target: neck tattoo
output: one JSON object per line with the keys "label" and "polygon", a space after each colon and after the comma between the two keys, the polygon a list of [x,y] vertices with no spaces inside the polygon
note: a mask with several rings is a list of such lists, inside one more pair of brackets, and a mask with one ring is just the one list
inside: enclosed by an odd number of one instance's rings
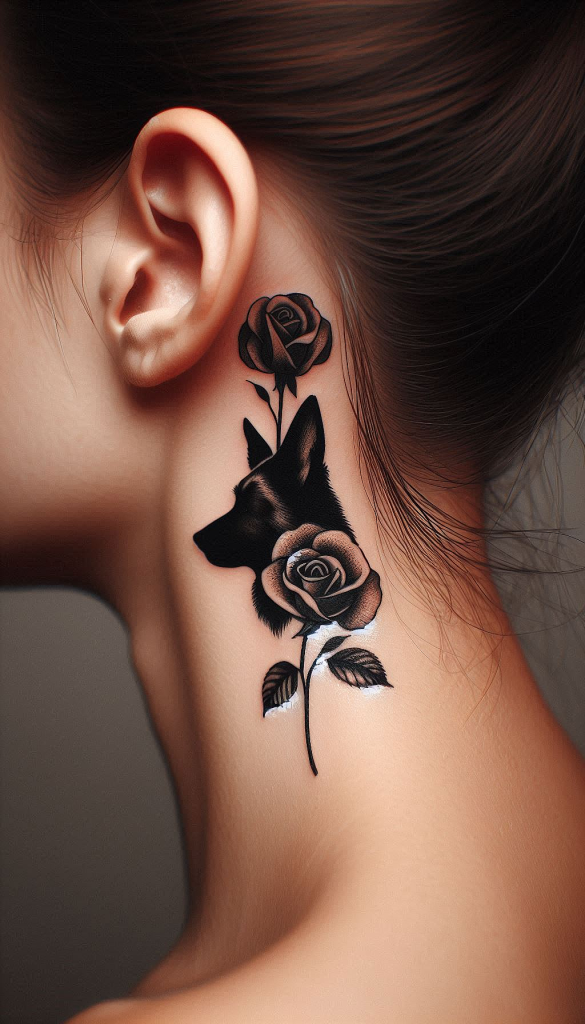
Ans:
{"label": "neck tattoo", "polygon": [[[259,619],[278,637],[293,620],[300,628],[292,635],[301,638],[299,665],[278,660],[266,672],[261,689],[263,715],[290,707],[300,680],[303,688],[306,749],[311,770],[317,775],[309,729],[309,688],[314,668],[324,668],[331,677],[355,687],[391,687],[382,664],[370,650],[355,646],[341,646],[355,632],[371,628],[382,598],[379,574],[370,567],[331,485],[325,456],[325,434],[317,397],[312,394],[301,403],[283,439],[282,416],[285,392],[297,396],[296,378],[328,359],[332,345],[332,327],[304,293],[260,297],[252,304],[238,334],[239,355],[248,368],[274,376],[277,405],[276,413],[267,388],[251,380],[257,396],[267,404],[276,424],[274,449],[246,417],[243,421],[249,471],[234,487],[235,502],[230,510],[192,535],[195,543],[212,565],[223,567],[249,566],[254,572],[252,600]],[[314,648],[308,659],[307,647]]]}

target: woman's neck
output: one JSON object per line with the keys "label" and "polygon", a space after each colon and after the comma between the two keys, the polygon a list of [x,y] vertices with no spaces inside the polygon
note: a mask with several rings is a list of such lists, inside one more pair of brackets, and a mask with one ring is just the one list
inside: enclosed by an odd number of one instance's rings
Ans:
{"label": "woman's neck", "polygon": [[[184,834],[190,893],[189,920],[178,944],[138,989],[145,994],[199,983],[253,956],[311,916],[310,907],[327,902],[325,946],[336,927],[334,906],[344,906],[355,920],[383,908],[387,919],[401,919],[414,944],[418,916],[433,898],[437,909],[448,892],[459,892],[458,912],[449,916],[454,944],[476,927],[475,903],[485,902],[486,880],[509,854],[503,822],[512,822],[548,850],[555,835],[544,836],[538,814],[531,814],[534,779],[545,742],[554,734],[554,767],[540,787],[552,786],[560,763],[574,765],[573,753],[542,701],[518,644],[510,629],[487,571],[478,575],[473,608],[451,594],[463,617],[433,608],[431,594],[415,597],[391,544],[382,545],[372,504],[364,488],[356,446],[355,420],[345,388],[339,311],[315,264],[310,246],[292,230],[293,219],[263,202],[256,258],[237,307],[199,363],[144,399],[151,430],[145,433],[144,484],[125,523],[96,556],[95,586],[119,611],[129,628],[134,661],[176,788]],[[239,352],[239,330],[257,296],[306,294],[332,326],[333,345],[327,358],[296,378],[296,393],[285,389],[280,417],[273,376],[244,365],[248,334]],[[317,561],[340,568],[352,593],[326,626],[303,638],[298,629],[327,603],[302,591],[300,618],[285,616],[291,597],[278,573],[257,571],[283,550],[272,546],[277,535],[310,552],[320,538],[294,533],[303,524],[347,535],[341,548],[322,547]],[[430,497],[451,504],[446,511],[480,523],[481,495],[455,490]],[[528,838],[507,863],[508,872],[518,871],[526,885],[551,883],[535,877]],[[307,675],[326,639],[340,636],[337,675],[325,658]],[[399,971],[401,952],[394,937],[380,933],[377,949],[387,948]],[[370,670],[368,685],[357,685],[352,647]],[[506,920],[497,885],[488,885],[492,910]],[[253,473],[257,504],[250,510],[241,494]],[[285,661],[291,674],[265,686],[268,672]],[[499,933],[486,914],[481,938],[487,944]],[[275,604],[259,604],[259,580]],[[363,956],[352,937],[351,963]],[[348,933],[347,914],[340,925],[340,942]],[[266,388],[273,410],[257,390]],[[579,850],[585,837],[578,835],[572,849]],[[437,942],[450,955],[444,934]]]}
{"label": "woman's neck", "polygon": [[[487,572],[471,618],[493,632],[485,634],[455,616],[438,618],[432,607],[414,598],[388,552],[381,550],[374,513],[362,485],[354,449],[352,419],[335,359],[320,375],[299,379],[295,407],[283,411],[283,435],[306,396],[318,393],[326,435],[329,476],[359,543],[380,578],[382,598],[373,620],[362,629],[343,631],[346,646],[373,653],[389,685],[347,685],[324,661],[313,670],[310,694],[310,739],[316,775],[309,759],[306,709],[300,684],[293,700],[263,715],[263,686],[268,668],[283,660],[297,667],[304,647],[307,667],[339,627],[322,627],[303,640],[297,619],[276,636],[260,618],[252,598],[253,572],[249,566],[230,567],[212,564],[192,538],[226,512],[235,500],[231,487],[248,472],[242,417],[250,411],[250,383],[220,344],[179,390],[180,413],[168,433],[162,499],[110,553],[119,570],[116,585],[103,587],[130,627],[133,658],[176,786],[184,833],[191,903],[186,930],[162,973],[154,971],[137,990],[139,994],[198,983],[239,964],[295,928],[315,904],[340,888],[356,894],[399,877],[405,886],[427,886],[431,877],[456,886],[464,876],[470,892],[482,881],[472,873],[494,854],[494,822],[510,820],[519,791],[529,792],[529,769],[534,767],[533,730],[553,728],[515,636],[493,637],[511,631]],[[253,423],[268,436],[271,415],[257,403]],[[500,771],[513,748],[519,767]],[[225,345],[233,344],[236,321],[224,329]]]}

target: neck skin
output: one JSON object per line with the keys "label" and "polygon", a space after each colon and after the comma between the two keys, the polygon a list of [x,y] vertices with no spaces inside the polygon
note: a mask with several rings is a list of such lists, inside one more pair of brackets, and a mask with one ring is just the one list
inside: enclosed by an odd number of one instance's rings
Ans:
{"label": "neck skin", "polygon": [[[495,822],[518,820],[518,804],[531,790],[537,755],[535,736],[544,732],[562,744],[513,635],[496,642],[452,617],[441,621],[413,595],[387,547],[382,551],[372,507],[364,490],[355,453],[353,416],[343,383],[338,312],[325,285],[293,236],[271,226],[260,226],[261,265],[252,268],[242,302],[199,364],[174,382],[173,416],[166,429],[158,494],[138,506],[129,527],[110,540],[93,585],[118,610],[130,628],[132,654],[175,784],[182,818],[190,892],[189,916],[183,936],[166,959],[135,991],[144,996],[203,982],[248,959],[291,931],[319,905],[338,906],[352,900],[356,916],[380,905],[381,886],[392,886],[395,911],[420,931],[429,906],[419,895],[448,888],[469,895],[469,921],[462,910],[457,923],[474,932],[478,893],[489,891],[497,862],[499,891],[530,861],[530,836],[511,867],[501,855],[502,829]],[[248,472],[242,418],[246,415],[269,438],[275,423],[246,378],[271,386],[271,379],[246,368],[237,355],[238,329],[253,298],[291,291],[306,292],[334,327],[330,360],[298,379],[298,399],[285,395],[283,429],[306,396],[316,393],[322,411],[331,481],[364,552],[381,577],[383,599],[372,628],[358,640],[378,655],[393,686],[372,694],[337,682],[327,671],[315,672],[311,689],[311,735],[319,776],[310,770],[305,745],[302,698],[287,710],[261,717],[261,684],[267,668],[281,658],[298,663],[300,643],[294,623],[278,638],[257,617],[251,598],[252,570],[212,566],[193,543],[192,534],[232,507],[232,486]],[[488,574],[473,619],[493,630],[511,633]],[[461,493],[450,510],[480,518],[479,496]],[[266,270],[278,266],[281,251],[288,252],[284,274]],[[540,835],[545,875],[549,839]]]}

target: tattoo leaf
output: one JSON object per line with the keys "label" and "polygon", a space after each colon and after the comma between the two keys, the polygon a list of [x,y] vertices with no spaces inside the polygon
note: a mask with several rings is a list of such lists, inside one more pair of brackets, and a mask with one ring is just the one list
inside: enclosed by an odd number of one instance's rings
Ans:
{"label": "tattoo leaf", "polygon": [[380,685],[393,686],[388,681],[383,667],[380,661],[372,652],[358,648],[347,648],[332,655],[327,662],[330,669],[337,678],[353,686],[362,687]]}
{"label": "tattoo leaf", "polygon": [[258,384],[253,381],[247,379],[247,382],[251,383],[254,387],[258,396],[264,401],[270,405],[270,397],[268,391],[262,386]]}
{"label": "tattoo leaf", "polygon": [[288,376],[286,383],[288,387],[292,394],[296,397],[297,395],[296,376]]}
{"label": "tattoo leaf", "polygon": [[346,635],[340,635],[329,638],[320,650],[319,657],[324,654],[334,650],[341,645],[346,638]]}
{"label": "tattoo leaf", "polygon": [[297,689],[299,672],[298,667],[287,661],[278,661],[266,673],[262,686],[263,718],[267,711],[273,708],[281,706],[293,696]]}
{"label": "tattoo leaf", "polygon": [[301,636],[308,636],[317,631],[318,628],[320,628],[321,623],[316,622],[312,621],[306,621],[300,629],[292,637]]}

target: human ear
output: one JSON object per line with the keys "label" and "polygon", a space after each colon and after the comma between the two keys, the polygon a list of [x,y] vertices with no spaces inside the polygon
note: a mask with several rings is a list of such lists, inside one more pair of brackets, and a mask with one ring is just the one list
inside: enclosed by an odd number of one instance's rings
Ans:
{"label": "human ear", "polygon": [[257,177],[246,149],[229,127],[216,117],[200,109],[176,107],[157,114],[146,123],[135,140],[124,183],[123,202],[115,239],[101,279],[100,298],[103,304],[107,342],[122,373],[129,383],[144,388],[176,377],[200,359],[222,327],[242,287],[254,250],[258,219]]}

